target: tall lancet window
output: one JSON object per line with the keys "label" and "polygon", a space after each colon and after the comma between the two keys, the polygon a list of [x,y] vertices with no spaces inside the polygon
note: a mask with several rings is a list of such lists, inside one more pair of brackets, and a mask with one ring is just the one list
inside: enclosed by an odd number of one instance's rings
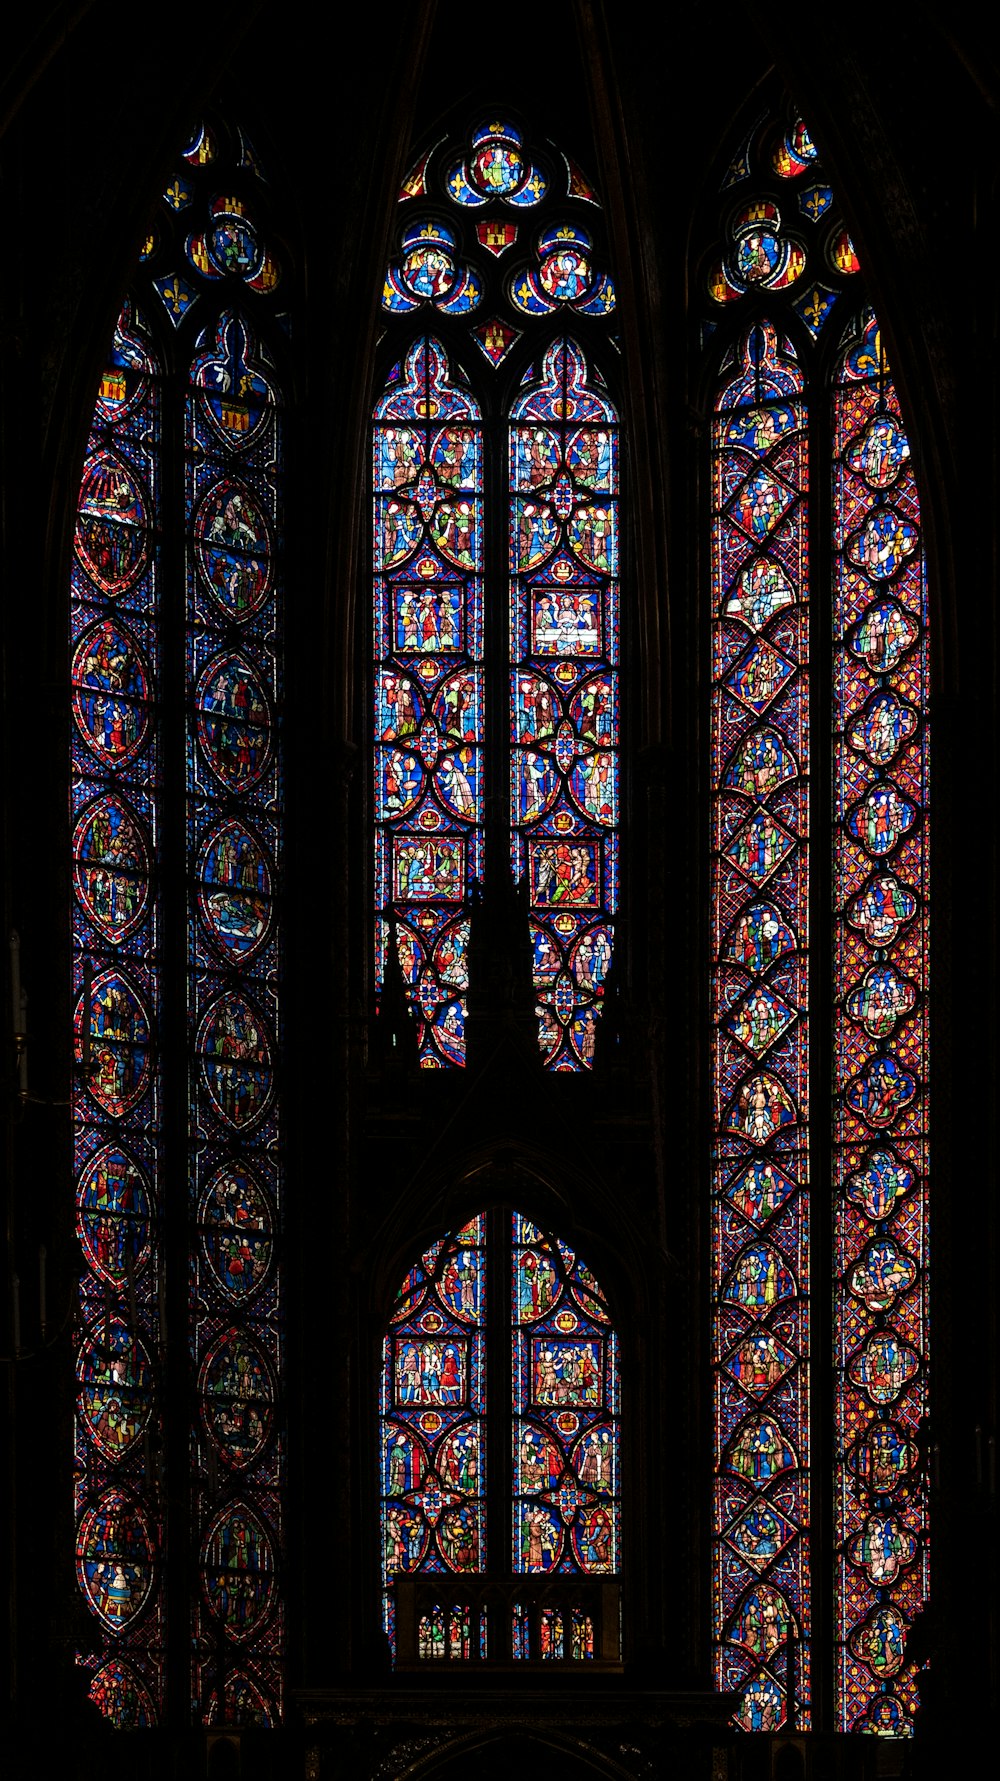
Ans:
{"label": "tall lancet window", "polygon": [[[805,125],[772,117],[757,125],[726,168],[715,249],[704,270],[701,337],[713,385],[712,651],[713,1253],[716,1489],[714,1611],[718,1685],[737,1690],[736,1722],[746,1730],[810,1726],[813,1651],[831,1654],[838,1729],[908,1736],[917,1699],[917,1668],[906,1650],[912,1621],[927,1602],[928,1498],[921,1424],[927,1409],[927,730],[928,678],[926,585],[912,456],[877,321],[866,302],[859,262]],[[831,1256],[834,1310],[830,1351],[817,1352],[808,1317],[818,1258]],[[835,1551],[810,1542],[812,1468],[835,1476]],[[833,1625],[812,1624],[815,1563],[824,1563]],[[836,1377],[832,1426],[811,1413],[819,1377]],[[809,1055],[833,1056],[833,1084]]]}
{"label": "tall lancet window", "polygon": [[278,1274],[283,1143],[276,1096],[282,972],[275,897],[282,852],[282,313],[291,275],[268,250],[267,197],[250,142],[221,124],[196,133],[158,207],[100,385],[80,491],[71,592],[72,756],[76,1066],[73,1106],[79,1232],[86,1260],[77,1318],[77,1571],[93,1630],[81,1653],[94,1701],[117,1726],[156,1724],[170,1696],[191,1700],[195,1722],[275,1724],[281,1712],[284,1439],[279,1416],[283,1316]]}
{"label": "tall lancet window", "polygon": [[464,1064],[468,947],[475,895],[483,886],[487,860],[509,859],[515,879],[526,886],[541,1050],[549,1068],[576,1071],[591,1065],[618,904],[619,718],[618,415],[606,384],[615,296],[602,256],[600,206],[580,170],[550,144],[532,144],[509,122],[482,123],[464,140],[439,146],[419,159],[401,188],[397,248],[383,288],[390,367],[374,413],[374,753],[376,977],[380,987],[394,947],[417,1028],[421,1066],[438,1068]]}
{"label": "tall lancet window", "polygon": [[849,332],[835,368],[833,501],[834,557],[834,1060],[836,1091],[834,1135],[835,1254],[838,1698],[844,1727],[906,1735],[917,1698],[913,1665],[907,1661],[907,1632],[928,1596],[928,1501],[921,1427],[928,1404],[928,1011],[929,823],[927,586],[917,489],[909,444],[877,321],[866,309]]}

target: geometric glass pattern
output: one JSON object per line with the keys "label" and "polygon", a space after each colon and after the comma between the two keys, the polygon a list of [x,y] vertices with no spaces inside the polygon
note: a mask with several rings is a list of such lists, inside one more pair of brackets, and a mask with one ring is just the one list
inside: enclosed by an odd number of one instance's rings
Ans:
{"label": "geometric glass pattern", "polygon": [[[171,1629],[172,1647],[190,1650],[190,1674],[172,1679],[198,1723],[276,1724],[282,1712],[282,1311],[278,1279],[282,1159],[277,1100],[281,969],[275,904],[282,856],[281,696],[283,457],[280,389],[267,338],[281,339],[272,297],[283,276],[257,221],[259,174],[242,135],[221,124],[194,136],[143,255],[145,313],[126,301],[98,394],[80,489],[71,590],[73,917],[76,1064],[73,1109],[78,1230],[85,1259],[77,1317],[76,1517],[78,1582],[96,1626],[81,1655],[95,1705],[118,1727],[149,1726],[161,1719],[168,1680],[164,1537],[168,1496],[174,1555],[190,1550],[190,1626]],[[168,1370],[173,1404],[191,1404],[183,1427],[165,1428]],[[167,1343],[167,1327],[185,1314],[190,1343]],[[163,565],[168,555],[180,572],[167,597]]]}
{"label": "geometric glass pattern", "polygon": [[[598,364],[615,304],[595,195],[574,164],[532,144],[503,117],[487,120],[420,157],[400,191],[401,214],[380,297],[395,360],[373,415],[375,970],[377,992],[398,966],[415,1026],[421,1068],[464,1066],[469,942],[488,857],[491,876],[506,856],[526,892],[541,1050],[546,1068],[574,1071],[591,1067],[618,900],[619,428]],[[500,428],[485,430],[482,417],[495,414],[500,365],[518,389],[502,411],[508,425],[507,497],[501,497]],[[589,341],[587,355],[560,331],[571,316]]]}
{"label": "geometric glass pattern", "polygon": [[712,623],[712,715],[714,999],[713,1091],[715,1124],[713,1241],[716,1488],[714,1558],[714,1631],[718,1687],[737,1691],[736,1722],[808,1725],[809,1527],[808,1026],[808,854],[809,810],[807,441],[802,372],[789,342],[764,320],[741,335],[730,353],[713,420]]}
{"label": "geometric glass pattern", "polygon": [[834,404],[834,923],[836,1347],[837,1682],[839,1730],[910,1730],[917,1704],[916,1667],[906,1655],[908,1629],[929,1595],[927,1472],[914,1461],[927,1411],[928,1323],[928,1046],[927,1013],[928,883],[928,695],[927,587],[920,541],[920,509],[910,451],[876,319],[869,309],[851,331],[838,363]]}
{"label": "geometric glass pattern", "polygon": [[[920,1676],[907,1648],[914,1619],[928,1604],[928,919],[928,659],[926,578],[914,465],[876,319],[866,304],[858,260],[805,125],[790,114],[758,122],[723,183],[743,191],[727,205],[704,279],[703,338],[713,341],[725,373],[743,356],[748,427],[724,430],[741,399],[724,390],[715,425],[712,564],[713,990],[716,1148],[713,1265],[718,1495],[715,1621],[718,1685],[739,1690],[735,1722],[748,1731],[809,1726],[808,1464],[833,1464],[835,1545],[831,1619],[837,1729],[887,1737],[912,1736]],[[824,1157],[832,1141],[833,1307],[829,1349],[815,1361],[835,1377],[832,1425],[809,1430],[805,1307],[809,1270],[806,1023],[821,1007],[833,1026],[830,1126],[812,1121],[812,1143]],[[813,634],[833,641],[829,670],[809,683],[803,612],[810,571],[829,561],[834,573]],[[812,896],[830,924],[831,968],[806,976],[809,834],[813,834]],[[832,801],[806,812],[810,711],[815,735],[832,738]],[[808,396],[813,472],[781,458]],[[760,367],[801,367],[784,393],[769,387]]]}
{"label": "geometric glass pattern", "polygon": [[515,1477],[512,1565],[515,1571],[608,1574],[620,1571],[620,1507],[619,1374],[616,1337],[603,1294],[592,1274],[562,1241],[548,1237],[515,1212],[512,1231],[514,1394],[513,1458]]}
{"label": "geometric glass pattern", "polygon": [[483,880],[483,478],[480,410],[468,390],[449,375],[445,351],[432,337],[420,337],[393,372],[375,411],[374,447],[375,633],[375,716],[376,904],[378,916],[378,984],[383,982],[387,947],[393,945],[419,1020],[419,1059],[423,1068],[464,1063],[470,888]]}
{"label": "geometric glass pattern", "polygon": [[612,954],[611,920],[617,905],[618,743],[618,434],[616,410],[588,376],[585,358],[573,342],[558,338],[545,353],[541,378],[516,399],[511,412],[511,801],[515,877],[527,877],[542,1049],[549,1067],[574,1070],[592,1062],[599,1002]]}
{"label": "geometric glass pattern", "polygon": [[[450,1574],[611,1576],[620,1570],[620,1388],[617,1340],[602,1290],[590,1270],[568,1246],[515,1212],[479,1214],[461,1229],[437,1241],[408,1273],[399,1291],[384,1344],[380,1402],[380,1484],[384,1627],[395,1650],[394,1577],[401,1573],[441,1574],[444,1603]],[[468,1656],[472,1628],[460,1620],[461,1609],[439,1608],[419,1630],[420,1656]],[[573,1608],[570,1626],[546,1622],[539,1629],[542,1657],[593,1656],[593,1627]],[[514,1620],[512,1655],[528,1656],[528,1639]],[[503,1279],[509,1280],[509,1336],[503,1337]],[[476,1634],[485,1657],[486,1622]]]}
{"label": "geometric glass pattern", "polygon": [[385,1631],[394,1640],[393,1576],[401,1572],[474,1573],[486,1568],[486,1289],[485,1218],[479,1215],[458,1231],[434,1244],[409,1272],[398,1294],[384,1348],[381,1396],[381,1485]]}

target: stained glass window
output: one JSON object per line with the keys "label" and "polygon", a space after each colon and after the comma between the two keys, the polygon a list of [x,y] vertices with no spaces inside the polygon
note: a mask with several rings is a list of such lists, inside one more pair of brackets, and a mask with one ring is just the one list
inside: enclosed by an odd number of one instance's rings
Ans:
{"label": "stained glass window", "polygon": [[[439,144],[416,160],[400,191],[401,219],[381,298],[395,357],[374,413],[374,750],[376,982],[380,989],[393,946],[415,1018],[423,1068],[464,1064],[467,952],[476,898],[508,809],[502,852],[527,894],[541,1050],[548,1068],[572,1071],[591,1066],[618,901],[619,419],[603,378],[616,292],[603,260],[598,199],[580,171],[549,144],[534,144],[509,120],[478,124],[463,141]],[[500,465],[491,416],[509,422],[508,505],[495,499]]]}
{"label": "stained glass window", "polygon": [[565,1243],[549,1237],[517,1213],[513,1219],[515,1470],[515,1519],[512,1560],[516,1571],[536,1572],[554,1570],[597,1575],[619,1571],[620,1524],[619,1377],[617,1342],[603,1293],[593,1275]]}
{"label": "stained glass window", "polygon": [[593,1061],[597,1011],[612,952],[612,918],[617,906],[618,750],[618,431],[616,410],[591,378],[582,352],[568,340],[556,340],[545,355],[540,380],[517,398],[511,411],[511,606],[513,741],[511,789],[515,876],[527,876],[542,1047],[550,1067],[574,1069]]}
{"label": "stained glass window", "polygon": [[162,369],[145,314],[127,302],[119,319],[97,397],[80,489],[70,596],[72,708],[73,930],[76,1065],[73,1106],[77,1225],[84,1256],[77,1320],[76,1511],[78,1580],[94,1624],[87,1658],[94,1697],[117,1723],[153,1723],[162,1707],[165,1621],[163,1562],[162,1401],[156,1386],[163,1364],[163,1078],[156,1038],[161,1014],[163,937],[159,879],[162,815],[161,647]]}
{"label": "stained glass window", "polygon": [[[275,298],[284,271],[267,245],[259,167],[245,135],[221,124],[200,129],[184,153],[145,243],[135,296],[124,305],[98,395],[80,493],[71,594],[75,1039],[74,1121],[78,1227],[86,1258],[77,1321],[77,1571],[95,1631],[80,1659],[89,1673],[91,1698],[117,1726],[153,1725],[163,1711],[167,1649],[165,1507],[169,1487],[174,1535],[195,1553],[189,1636],[170,1643],[192,1652],[191,1699],[196,1721],[273,1724],[281,1713],[283,1436],[278,1411],[283,1320],[277,1273],[282,1159],[276,1088],[280,1024],[276,890],[282,850],[281,709],[283,450]],[[190,1396],[196,1413],[191,1431],[164,1425],[168,1368],[174,1404]],[[163,594],[163,555],[180,561],[183,540],[187,597]],[[167,1281],[187,1281],[188,1345],[176,1338],[182,1301]],[[187,1443],[187,1483],[164,1470]],[[185,1153],[189,1172],[188,1216],[178,1187]],[[166,1194],[163,1157],[170,1153],[172,1188]]]}
{"label": "stained glass window", "polygon": [[420,1014],[420,1059],[424,1067],[464,1062],[469,888],[483,877],[483,482],[480,410],[470,393],[449,377],[444,348],[433,338],[421,337],[393,373],[377,409],[374,442],[377,694],[375,777],[377,836],[376,869],[380,979],[391,929],[402,971]]}
{"label": "stained glass window", "polygon": [[191,703],[187,758],[188,871],[193,881],[188,974],[190,1215],[192,1225],[191,1324],[199,1413],[192,1454],[192,1527],[199,1546],[202,1590],[195,1611],[195,1695],[206,1718],[218,1716],[220,1692],[270,1721],[281,1699],[281,1608],[277,1602],[283,1441],[276,1422],[282,1309],[271,1254],[281,1190],[281,1137],[275,1091],[280,1012],[275,890],[282,850],[279,715],[282,689],[281,600],[282,435],[279,392],[272,358],[240,312],[226,309],[199,333],[189,375],[185,464],[188,531],[187,688]]}
{"label": "stained glass window", "polygon": [[[480,1658],[503,1655],[516,1659],[585,1661],[595,1658],[594,1623],[585,1600],[539,1612],[535,1602],[506,1603],[502,1621],[489,1607],[448,1595],[462,1576],[606,1578],[620,1571],[620,1378],[617,1340],[603,1292],[589,1268],[566,1243],[545,1233],[519,1213],[480,1214],[460,1230],[437,1241],[410,1271],[399,1289],[384,1346],[380,1410],[380,1488],[385,1627],[394,1650],[397,1642],[395,1583],[407,1573],[438,1579],[440,1595],[421,1616],[417,1631],[420,1658],[469,1657],[472,1637]],[[506,1332],[501,1325],[505,1275],[510,1308]]]}
{"label": "stained glass window", "polygon": [[834,978],[837,1453],[837,1613],[839,1706],[845,1728],[897,1735],[909,1733],[918,1699],[915,1665],[906,1657],[907,1633],[928,1594],[928,1499],[921,1440],[927,1408],[928,1026],[926,1002],[928,943],[928,679],[927,594],[919,505],[910,449],[876,318],[865,309],[838,360],[834,400],[834,531],[835,935]]}
{"label": "stained glass window", "polygon": [[741,1688],[740,1724],[751,1722],[758,1702],[779,1702],[792,1673],[789,1640],[795,1636],[802,1666],[809,1623],[807,1540],[809,1491],[808,1320],[808,866],[809,801],[807,449],[803,375],[791,345],[765,320],[738,339],[717,401],[714,438],[712,747],[715,971],[714,1114],[716,1137],[712,1271],[718,1288],[715,1335],[717,1481],[715,1594],[720,1686]]}
{"label": "stained glass window", "polygon": [[[705,267],[702,338],[716,367],[712,530],[713,1048],[715,1146],[713,1267],[717,1482],[714,1627],[719,1685],[738,1690],[736,1722],[746,1730],[810,1725],[809,1464],[833,1462],[836,1507],[833,1647],[838,1729],[909,1736],[918,1699],[916,1667],[906,1654],[910,1624],[927,1602],[928,1503],[922,1425],[927,1409],[927,1152],[928,674],[927,597],[918,498],[907,436],[876,318],[866,303],[860,264],[803,121],[766,118],[729,160],[720,240]],[[833,1427],[809,1423],[810,1227],[806,1199],[811,1154],[816,1192],[826,1191],[832,1147],[833,1353],[815,1357],[837,1377]],[[834,1085],[815,1084],[810,1110],[807,1044],[821,1020],[832,1038]],[[810,740],[832,735],[832,800],[808,799]],[[810,668],[805,615],[807,594],[820,647]],[[829,923],[809,934],[810,910],[830,907]]]}

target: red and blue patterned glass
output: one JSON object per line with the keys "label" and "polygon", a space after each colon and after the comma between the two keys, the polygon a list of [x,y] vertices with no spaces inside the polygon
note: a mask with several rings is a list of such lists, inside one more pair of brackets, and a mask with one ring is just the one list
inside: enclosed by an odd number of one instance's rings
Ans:
{"label": "red and blue patterned glass", "polygon": [[839,360],[834,399],[834,1056],[836,1097],[834,1110],[837,1621],[837,1704],[840,1729],[896,1736],[912,1734],[918,1676],[906,1649],[910,1626],[928,1600],[928,1504],[924,1426],[927,1410],[928,1077],[927,982],[929,892],[927,595],[919,503],[910,450],[876,320],[867,310]]}
{"label": "red and blue patterned glass", "polygon": [[[574,318],[599,353],[607,346],[616,303],[597,197],[575,164],[500,117],[478,120],[463,138],[438,144],[415,160],[398,194],[402,210],[380,300],[389,325],[407,337],[422,312],[477,348],[458,371],[432,339],[410,343],[377,408],[374,464],[376,917],[378,990],[394,945],[418,1025],[421,1066],[463,1065],[470,904],[484,861],[484,816],[509,794],[513,875],[526,883],[538,1000],[539,1040],[547,1068],[576,1071],[591,1065],[617,907],[619,798],[618,417],[593,357],[551,331]],[[507,502],[499,497],[496,435],[484,453],[479,431],[494,376],[534,335],[539,353],[504,412],[508,421]],[[500,730],[486,748],[484,699],[496,716],[509,696],[510,753],[504,758]],[[511,581],[508,638],[498,624],[505,524]],[[467,443],[439,452],[451,422]]]}
{"label": "red and blue patterned glass", "polygon": [[434,338],[419,338],[393,373],[376,409],[373,444],[375,599],[375,752],[377,981],[383,984],[387,947],[394,945],[419,1027],[419,1060],[424,1069],[464,1064],[470,897],[483,872],[483,469],[480,409],[468,390],[451,375],[445,351]]}
{"label": "red and blue patterned glass", "polygon": [[72,717],[71,781],[75,1070],[72,1104],[77,1221],[83,1264],[75,1328],[77,1395],[75,1431],[76,1569],[91,1621],[80,1660],[90,1674],[90,1696],[113,1723],[126,1728],[154,1724],[162,1710],[165,1624],[163,1579],[162,1410],[163,1177],[159,1027],[162,996],[162,922],[158,884],[162,815],[162,764],[159,703],[161,562],[161,368],[144,318],[127,303],[118,322],[94,412],[80,487],[70,598]]}
{"label": "red and blue patterned glass", "polygon": [[[545,1234],[516,1212],[512,1216],[512,1298],[514,1387],[513,1462],[515,1479],[512,1560],[514,1572],[607,1576],[620,1570],[620,1389],[617,1341],[603,1293],[592,1273],[566,1244]],[[562,1616],[558,1627],[543,1618],[541,1656],[565,1656]],[[593,1656],[593,1633],[574,1609],[573,1656]]]}
{"label": "red and blue patterned glass", "polygon": [[282,853],[281,699],[283,441],[280,391],[270,353],[240,310],[226,308],[201,331],[191,365],[186,417],[187,681],[189,708],[187,767],[189,1122],[192,1359],[196,1382],[197,1417],[192,1439],[192,1541],[198,1555],[199,1591],[194,1602],[192,1695],[199,1718],[275,1723],[281,1712],[283,1631],[280,1595],[284,1446],[279,1407],[283,1310],[275,1262],[280,1211],[282,1140],[276,1094],[280,1033],[280,957],[275,908]]}
{"label": "red and blue patterned glass", "polygon": [[616,411],[577,345],[563,338],[547,348],[539,377],[530,374],[511,411],[510,445],[511,815],[515,878],[527,880],[541,1044],[549,1068],[575,1070],[591,1065],[604,982],[612,960],[613,918],[617,908],[619,793],[618,429]]}
{"label": "red and blue patterned glass", "polygon": [[717,1686],[737,1692],[736,1722],[746,1729],[809,1724],[808,1095],[808,989],[809,801],[807,440],[803,374],[790,344],[765,320],[746,331],[730,354],[713,421],[711,781],[712,785],[713,1097],[714,1136],[712,1273],[716,1472],[713,1611]]}
{"label": "red and blue patterned glass", "polygon": [[[393,1579],[402,1572],[441,1573],[443,1589],[449,1574],[481,1573],[486,1567],[486,1354],[485,1350],[486,1294],[485,1216],[477,1217],[459,1231],[437,1242],[410,1271],[399,1290],[384,1348],[380,1406],[380,1497],[385,1630],[394,1648]],[[438,1655],[445,1656],[446,1611],[441,1607],[439,1652],[437,1623],[420,1628],[420,1639]],[[453,1636],[467,1640],[467,1628]]]}
{"label": "red and blue patterned glass", "polygon": [[[467,1657],[475,1629],[469,1608],[449,1598],[447,1577],[505,1571],[504,1547],[509,1539],[509,1575],[608,1577],[620,1571],[621,1529],[620,1377],[617,1339],[602,1289],[589,1269],[569,1247],[516,1213],[483,1214],[434,1244],[408,1274],[397,1295],[384,1345],[380,1400],[380,1483],[384,1626],[395,1650],[394,1579],[403,1574],[441,1575],[441,1600],[417,1622],[417,1650],[421,1659]],[[515,1607],[509,1629],[495,1628],[502,1649],[510,1636],[514,1657],[587,1660],[595,1656],[594,1627],[584,1604],[544,1616],[531,1636],[527,1609]],[[508,1447],[512,1493],[507,1504],[493,1500],[506,1525],[487,1534],[487,1482],[507,1474],[502,1445]],[[489,1297],[510,1265],[510,1321],[506,1335],[498,1302]],[[486,1657],[486,1621],[479,1619],[478,1656]]]}

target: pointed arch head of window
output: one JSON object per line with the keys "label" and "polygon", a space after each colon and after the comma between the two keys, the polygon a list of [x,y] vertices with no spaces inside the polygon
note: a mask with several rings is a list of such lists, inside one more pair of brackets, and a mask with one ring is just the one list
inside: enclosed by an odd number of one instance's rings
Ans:
{"label": "pointed arch head of window", "polygon": [[588,1267],[571,1248],[518,1213],[497,1208],[436,1242],[410,1271],[399,1290],[384,1345],[380,1397],[380,1486],[384,1624],[398,1666],[437,1658],[490,1662],[620,1661],[617,1583],[621,1567],[621,1430],[618,1344],[603,1291]]}
{"label": "pointed arch head of window", "polygon": [[[473,893],[505,858],[527,891],[541,1051],[547,1068],[575,1071],[592,1065],[619,894],[619,415],[602,377],[616,303],[597,195],[574,162],[512,123],[494,118],[419,156],[399,191],[400,219],[382,294],[388,336],[401,338],[400,358],[376,407],[374,452],[376,987],[399,962],[425,1068],[464,1064],[467,968]],[[499,412],[508,424],[507,497],[499,496],[502,445],[481,419]],[[450,365],[443,346],[413,330],[430,320],[463,356]],[[508,399],[497,373],[510,376],[521,359],[520,388]]]}

